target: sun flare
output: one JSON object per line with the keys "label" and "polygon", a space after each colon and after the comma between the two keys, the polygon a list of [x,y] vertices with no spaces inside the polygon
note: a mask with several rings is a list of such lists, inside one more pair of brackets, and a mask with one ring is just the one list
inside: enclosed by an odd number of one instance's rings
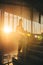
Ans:
{"label": "sun flare", "polygon": [[7,33],[13,32],[12,31],[12,29],[10,27],[6,26],[4,28],[4,32]]}

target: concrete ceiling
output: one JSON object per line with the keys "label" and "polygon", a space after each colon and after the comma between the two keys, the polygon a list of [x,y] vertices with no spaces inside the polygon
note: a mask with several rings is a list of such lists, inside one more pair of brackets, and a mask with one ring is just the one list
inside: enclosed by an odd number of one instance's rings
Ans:
{"label": "concrete ceiling", "polygon": [[12,5],[16,4],[20,5],[23,4],[27,6],[31,6],[31,7],[35,8],[42,13],[43,13],[43,0],[0,0],[0,4],[12,4]]}

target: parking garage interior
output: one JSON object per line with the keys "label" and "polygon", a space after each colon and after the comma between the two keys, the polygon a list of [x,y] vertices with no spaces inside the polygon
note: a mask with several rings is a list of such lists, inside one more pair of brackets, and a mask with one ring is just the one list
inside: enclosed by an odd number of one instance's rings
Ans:
{"label": "parking garage interior", "polygon": [[33,0],[31,1],[32,0],[27,1],[29,0],[25,1],[27,0],[23,1],[25,0],[0,0],[0,65],[43,65],[43,5],[42,1],[37,0]]}

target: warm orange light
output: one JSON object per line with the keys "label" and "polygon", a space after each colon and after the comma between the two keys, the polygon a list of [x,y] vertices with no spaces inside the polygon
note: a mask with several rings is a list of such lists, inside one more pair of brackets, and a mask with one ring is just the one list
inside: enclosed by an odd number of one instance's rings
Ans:
{"label": "warm orange light", "polygon": [[35,39],[36,38],[39,36],[35,35]]}
{"label": "warm orange light", "polygon": [[4,32],[7,33],[13,32],[12,31],[12,29],[10,27],[6,26],[4,28]]}
{"label": "warm orange light", "polygon": [[28,34],[26,35],[30,37],[31,35],[32,34]]}

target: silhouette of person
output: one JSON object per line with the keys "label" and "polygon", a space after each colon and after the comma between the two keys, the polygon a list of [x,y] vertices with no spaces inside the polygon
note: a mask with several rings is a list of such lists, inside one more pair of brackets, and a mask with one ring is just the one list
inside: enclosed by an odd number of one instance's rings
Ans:
{"label": "silhouette of person", "polygon": [[[19,43],[18,46],[18,57],[20,60],[21,56],[23,57],[25,56],[26,46],[26,44],[25,46],[26,42],[25,39],[26,41],[25,36],[25,31],[22,25],[23,22],[21,18],[19,21],[19,25],[17,26],[16,31],[19,33],[20,37]],[[22,54],[22,55],[21,55],[21,54]]]}
{"label": "silhouette of person", "polygon": [[24,32],[24,30],[22,26],[23,21],[22,20],[21,18],[19,21],[19,25],[17,26],[16,31],[20,32]]}

